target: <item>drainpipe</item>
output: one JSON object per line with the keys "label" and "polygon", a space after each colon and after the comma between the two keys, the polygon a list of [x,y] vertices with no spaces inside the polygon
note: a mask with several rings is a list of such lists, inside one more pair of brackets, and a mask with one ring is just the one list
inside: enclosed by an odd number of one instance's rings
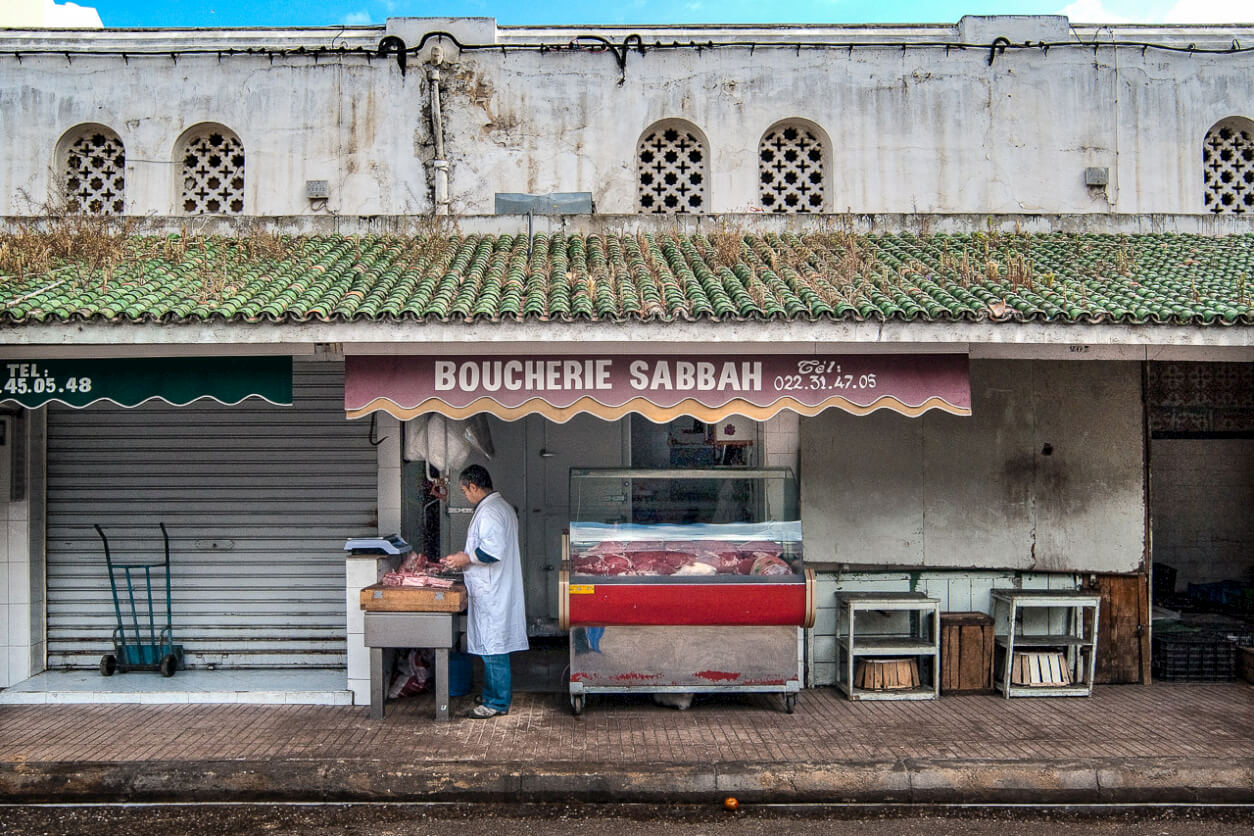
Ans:
{"label": "drainpipe", "polygon": [[440,93],[440,72],[439,67],[443,59],[443,49],[437,45],[431,51],[431,65],[428,71],[431,94],[431,129],[434,140],[435,156],[431,163],[433,174],[434,200],[435,204],[434,215],[448,215],[450,211],[448,170],[449,166],[444,154],[443,127]]}

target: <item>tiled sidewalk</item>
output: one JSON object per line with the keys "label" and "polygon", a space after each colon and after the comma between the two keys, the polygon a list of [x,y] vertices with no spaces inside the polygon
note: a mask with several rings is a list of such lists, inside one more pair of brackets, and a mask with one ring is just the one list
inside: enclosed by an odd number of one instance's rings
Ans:
{"label": "tiled sidewalk", "polygon": [[635,697],[591,697],[584,715],[572,717],[564,697],[520,694],[508,717],[434,724],[430,696],[392,702],[383,721],[371,722],[366,708],[336,706],[130,705],[0,706],[0,793],[17,799],[110,797],[157,798],[168,792],[206,800],[232,791],[271,798],[498,798],[545,791],[558,798],[705,796],[742,786],[741,795],[772,793],[774,798],[916,800],[927,786],[950,800],[980,798],[1000,788],[1008,799],[1036,791],[1050,798],[1110,795],[1117,785],[1193,799],[1209,795],[1254,803],[1254,685],[1220,684],[1098,687],[1091,698],[1003,699],[991,696],[946,697],[932,702],[850,703],[828,688],[803,692],[795,713],[788,716],[775,696],[705,697],[684,713]]}

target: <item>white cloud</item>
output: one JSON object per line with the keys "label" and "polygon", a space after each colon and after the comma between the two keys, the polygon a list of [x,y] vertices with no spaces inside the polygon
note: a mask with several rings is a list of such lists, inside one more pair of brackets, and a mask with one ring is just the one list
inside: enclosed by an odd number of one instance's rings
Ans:
{"label": "white cloud", "polygon": [[1102,0],[1076,0],[1060,10],[1059,14],[1066,15],[1072,23],[1123,23],[1132,22],[1129,18],[1110,12],[1103,7]]}
{"label": "white cloud", "polygon": [[348,14],[343,17],[340,22],[345,25],[353,26],[364,25],[368,25],[372,23],[371,15],[365,10],[359,10]]}
{"label": "white cloud", "polygon": [[1254,7],[1249,0],[1179,0],[1164,16],[1163,21],[1169,23],[1254,23]]}
{"label": "white cloud", "polygon": [[59,5],[49,0],[46,9],[46,25],[52,27],[81,28],[102,28],[102,23],[97,10],[93,7],[83,7],[71,2]]}
{"label": "white cloud", "polygon": [[[1142,13],[1133,17],[1109,11],[1103,4],[1105,0],[1075,0],[1057,12],[1066,16],[1074,23],[1126,23],[1130,22],[1175,24],[1186,23],[1254,23],[1254,4],[1249,0],[1178,0],[1164,13]],[[1114,0],[1116,5],[1126,5],[1118,0]]]}

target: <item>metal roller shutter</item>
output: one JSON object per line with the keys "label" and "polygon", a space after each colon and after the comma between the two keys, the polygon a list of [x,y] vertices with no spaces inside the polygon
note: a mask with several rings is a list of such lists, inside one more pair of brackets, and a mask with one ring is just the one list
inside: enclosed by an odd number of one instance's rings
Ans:
{"label": "metal roller shutter", "polygon": [[[343,364],[298,362],[294,366],[294,407],[279,407],[254,399],[232,407],[204,400],[179,408],[153,402],[130,410],[97,405],[83,410],[50,407],[48,418],[47,610],[49,668],[94,667],[111,647],[115,617],[102,546],[92,524],[104,527],[115,559],[162,558],[161,521],[170,533],[174,639],[185,648],[187,667],[337,667],[346,664],[344,538],[376,530],[377,461],[367,421],[346,421],[343,412]],[[164,599],[164,585],[154,582],[154,593]]]}

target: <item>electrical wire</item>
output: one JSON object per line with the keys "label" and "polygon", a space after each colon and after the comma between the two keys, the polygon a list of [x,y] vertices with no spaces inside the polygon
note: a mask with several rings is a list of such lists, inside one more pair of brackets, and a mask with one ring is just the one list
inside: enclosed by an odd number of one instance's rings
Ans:
{"label": "electrical wire", "polygon": [[[998,53],[1027,50],[1047,52],[1051,49],[1133,49],[1204,55],[1235,55],[1254,52],[1254,46],[1242,46],[1236,38],[1224,47],[1198,46],[1195,41],[1186,45],[1148,41],[1027,41],[1015,44],[1002,37],[990,45],[955,41],[759,41],[751,40],[646,42],[637,34],[628,35],[618,45],[596,34],[578,35],[566,43],[462,44],[447,33],[428,33],[418,46],[388,50],[398,55],[417,55],[432,35],[453,40],[460,51],[538,52],[543,53],[582,52],[592,54],[613,52],[616,59],[623,60],[630,49],[642,55],[650,51],[749,49],[752,53],[761,50],[780,50],[851,51],[855,49],[893,49],[994,50]],[[383,57],[375,47],[300,47],[294,48],[249,47],[245,48],[192,47],[168,49],[95,49],[37,48],[7,49],[0,53],[20,58],[24,56],[65,56],[68,60],[80,56],[136,58],[175,58],[179,56],[254,57],[364,57],[368,59]]]}

